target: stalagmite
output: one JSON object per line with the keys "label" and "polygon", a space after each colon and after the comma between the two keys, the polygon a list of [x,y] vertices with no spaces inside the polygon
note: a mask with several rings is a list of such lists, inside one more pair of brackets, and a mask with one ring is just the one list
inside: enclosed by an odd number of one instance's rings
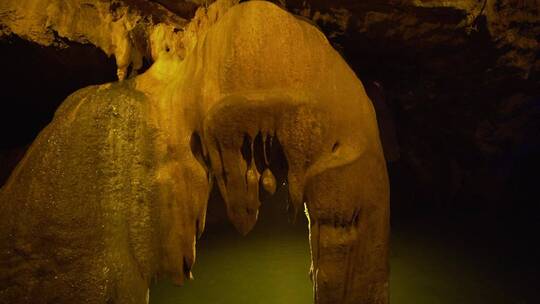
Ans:
{"label": "stalagmite", "polygon": [[85,88],[71,95],[58,110],[53,121],[39,136],[0,193],[0,303],[146,303],[149,281],[156,275],[168,275],[180,284],[191,277],[190,269],[195,261],[195,239],[204,229],[206,206],[212,181],[216,182],[225,202],[230,219],[241,233],[248,233],[256,223],[260,204],[259,184],[270,195],[276,191],[277,180],[271,151],[279,148],[285,157],[291,203],[296,210],[306,208],[310,222],[310,239],[315,303],[323,304],[346,303],[388,304],[388,182],[374,111],[360,81],[323,35],[315,27],[268,2],[254,1],[238,4],[233,1],[218,1],[207,9],[201,8],[183,34],[182,46],[177,40],[156,42],[156,61],[147,72],[121,82]]}

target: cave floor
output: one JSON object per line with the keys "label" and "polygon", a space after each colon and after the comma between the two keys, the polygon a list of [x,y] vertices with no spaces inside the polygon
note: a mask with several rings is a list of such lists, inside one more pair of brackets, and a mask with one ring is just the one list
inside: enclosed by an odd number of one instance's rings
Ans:
{"label": "cave floor", "polygon": [[[440,223],[423,224],[406,227],[393,227],[391,258],[391,304],[454,304],[458,303],[521,304],[533,303],[537,281],[534,277],[537,269],[526,263],[530,256],[513,255],[503,242],[478,241],[474,238],[460,237],[460,232],[453,229],[430,229],[429,225],[445,225]],[[309,261],[309,250],[306,223],[302,221],[294,225],[274,220],[261,220],[248,236],[242,237],[229,225],[208,229],[198,244],[197,261],[193,269],[195,280],[188,282],[180,289],[166,281],[161,281],[151,287],[150,304],[164,303],[205,303],[220,304],[244,303],[255,304],[312,303],[311,284],[308,277]],[[488,243],[498,248],[489,248]],[[524,247],[518,252],[527,252]],[[469,234],[465,228],[462,233]]]}

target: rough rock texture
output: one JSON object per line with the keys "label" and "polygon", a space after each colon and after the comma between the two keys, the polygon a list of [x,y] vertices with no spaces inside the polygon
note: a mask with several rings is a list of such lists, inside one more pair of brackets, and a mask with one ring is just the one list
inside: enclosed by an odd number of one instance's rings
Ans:
{"label": "rough rock texture", "polygon": [[229,218],[241,233],[248,233],[256,222],[261,198],[274,193],[278,181],[287,180],[291,207],[297,212],[305,207],[309,221],[315,303],[388,303],[388,273],[389,199],[387,172],[373,107],[359,79],[316,27],[268,2],[255,1],[237,5],[232,1],[218,1],[207,9],[199,9],[178,40],[165,35],[151,42],[160,46],[153,51],[154,64],[144,73],[124,81],[81,89],[70,96],[57,111],[53,120],[39,135],[2,189],[0,196],[0,303],[145,303],[150,280],[157,275],[168,275],[179,283],[191,277],[190,269],[195,259],[195,239],[204,229],[206,207],[212,180],[216,182],[227,207]]}
{"label": "rough rock texture", "polygon": [[[536,131],[540,123],[538,108],[540,93],[539,61],[540,13],[539,1],[349,1],[283,1],[287,9],[303,16],[317,24],[362,79],[376,106],[381,103],[390,122],[382,126],[382,139],[391,138],[385,148],[392,163],[389,168],[393,194],[393,209],[413,214],[434,210],[447,216],[451,214],[481,216],[494,223],[502,221],[522,222],[532,210],[540,210],[533,202],[539,197],[531,180],[540,168],[536,155],[540,149],[540,139]],[[514,214],[506,211],[509,201],[513,202]],[[387,133],[385,129],[395,130],[395,136]]]}
{"label": "rough rock texture", "polygon": [[[540,169],[537,155],[540,151],[539,80],[538,72],[539,2],[532,0],[452,0],[448,1],[412,0],[322,1],[277,0],[273,2],[317,25],[362,80],[376,108],[387,159],[391,161],[389,168],[392,187],[392,209],[413,215],[434,209],[449,219],[455,214],[470,216],[475,224],[479,215],[496,223],[484,229],[505,223],[504,232],[512,225],[518,231],[526,228],[531,219],[538,222],[539,209],[536,176]],[[83,1],[63,1],[66,19],[50,16],[46,7],[59,7],[59,1],[3,1],[0,5],[0,27],[3,34],[0,51],[3,57],[15,59],[5,63],[9,68],[1,95],[8,109],[0,112],[4,142],[1,152],[7,162],[3,167],[9,172],[18,159],[19,152],[50,119],[60,100],[76,89],[92,84],[112,81],[111,69],[116,69],[93,45],[102,49],[109,55],[114,54],[112,43],[101,44],[81,37],[93,36],[89,33],[59,34],[57,20],[69,21],[69,16],[83,19],[92,15],[92,5],[82,5]],[[98,1],[87,0],[106,15],[114,7],[130,16],[143,16],[132,31],[126,30],[128,42],[143,55],[143,71],[155,60],[147,46],[132,37],[146,37],[153,30],[144,30],[141,36],[136,29],[157,27],[158,19],[181,29],[195,14],[196,8],[213,1],[157,0],[153,1]],[[17,22],[32,24],[32,33],[46,33],[47,39],[36,38]],[[112,31],[100,30],[101,41],[112,41]],[[91,18],[89,31],[95,31],[98,18]],[[16,83],[25,83],[29,90],[19,90]],[[25,130],[24,136],[14,135],[13,129]],[[45,18],[55,21],[43,28]],[[16,123],[6,123],[11,116],[16,116]],[[50,45],[40,49],[39,44]],[[10,108],[17,104],[16,112]]]}
{"label": "rough rock texture", "polygon": [[[182,189],[182,184],[167,180],[160,183],[155,176],[158,162],[164,165],[169,163],[160,161],[164,153],[155,147],[157,133],[148,116],[148,99],[143,94],[132,89],[127,81],[117,85],[85,88],[70,96],[58,110],[54,120],[39,136],[2,190],[0,208],[2,216],[0,298],[0,303],[105,303],[109,301],[123,303],[141,303],[147,296],[147,285],[151,274],[158,272],[183,273],[183,263],[193,262],[193,243],[177,235],[194,235],[195,221],[204,223],[204,196],[198,204],[194,196],[189,208],[178,212],[178,201],[162,198],[174,189]],[[190,214],[190,210],[198,211],[197,215]],[[204,169],[201,177],[206,180]],[[159,211],[168,215],[163,218]],[[183,216],[191,220],[178,219]]]}
{"label": "rough rock texture", "polygon": [[81,43],[89,43],[98,47],[110,56],[114,55],[118,69],[117,74],[119,79],[127,78],[128,68],[135,72],[143,67],[143,59],[152,60],[157,59],[160,48],[167,47],[161,44],[166,40],[170,48],[177,46],[176,39],[177,34],[188,22],[172,13],[158,4],[152,2],[140,0],[116,1],[89,1],[85,0],[77,1],[20,1],[10,0],[0,3],[0,35],[9,35],[13,34],[44,46],[54,45],[61,48],[66,46],[60,38]]}
{"label": "rough rock texture", "polygon": [[357,37],[384,44],[389,48],[397,50],[411,48],[423,50],[458,47],[470,44],[475,37],[475,33],[486,29],[493,47],[501,52],[496,65],[516,68],[523,77],[528,77],[530,73],[538,73],[540,68],[537,56],[540,46],[537,38],[540,34],[539,7],[538,1],[484,0],[480,1],[468,0],[439,1],[425,0],[383,1],[293,1],[286,1],[287,8],[296,13],[312,20],[324,28],[328,35],[336,41],[343,41],[343,47],[352,38]]}
{"label": "rough rock texture", "polygon": [[[485,29],[489,34],[491,43],[501,52],[497,61],[498,65],[517,69],[524,78],[531,73],[537,73],[540,66],[537,56],[540,46],[537,39],[540,34],[538,0],[513,1],[509,0],[486,0],[482,1],[466,0],[440,1],[425,0],[381,1],[306,1],[290,0],[286,1],[274,1],[293,12],[310,20],[322,27],[327,35],[337,44],[346,47],[340,41],[358,38],[371,40],[388,45],[394,43],[403,48],[427,49],[464,46],[474,38],[474,34]],[[161,0],[157,1],[135,0],[101,1],[96,0],[46,1],[22,1],[8,0],[0,4],[1,35],[13,34],[43,45],[60,44],[59,37],[83,43],[90,43],[99,47],[108,55],[114,55],[118,64],[120,77],[125,77],[127,67],[132,63],[135,70],[141,69],[142,57],[155,60],[155,49],[164,34],[173,46],[173,34],[182,30],[193,15],[197,6],[211,2]]]}

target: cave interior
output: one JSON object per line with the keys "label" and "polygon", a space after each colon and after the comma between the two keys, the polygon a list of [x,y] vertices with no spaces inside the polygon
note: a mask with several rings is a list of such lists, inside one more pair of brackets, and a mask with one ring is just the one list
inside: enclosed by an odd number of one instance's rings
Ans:
{"label": "cave interior", "polygon": [[[375,108],[390,181],[391,236],[390,255],[390,303],[538,303],[537,288],[540,283],[540,250],[538,232],[540,228],[540,197],[536,181],[540,166],[540,69],[539,52],[540,22],[538,1],[445,1],[443,5],[433,1],[273,1],[321,30],[361,80]],[[226,211],[217,189],[213,189],[209,199],[205,233],[197,245],[199,256],[193,271],[195,280],[178,289],[165,281],[153,282],[149,303],[309,303],[313,300],[308,275],[309,259],[306,218],[298,216],[294,224],[287,219],[285,187],[278,187],[276,197],[264,200],[259,221],[252,233],[244,237],[236,233],[226,217]],[[55,32],[54,43],[46,45],[12,29],[7,31],[4,7],[0,4],[0,55],[2,59],[0,129],[0,185],[5,182],[36,136],[51,121],[56,110],[67,96],[86,86],[118,81],[116,58],[98,46]],[[154,14],[145,4],[150,3],[186,20],[191,20],[202,1],[172,0],[114,0],[118,4]],[[145,54],[138,72],[142,73],[152,65],[152,59]]]}

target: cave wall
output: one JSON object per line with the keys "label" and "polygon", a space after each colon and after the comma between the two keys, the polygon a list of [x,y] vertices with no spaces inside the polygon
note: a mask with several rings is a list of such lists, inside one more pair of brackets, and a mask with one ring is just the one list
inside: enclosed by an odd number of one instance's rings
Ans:
{"label": "cave wall", "polygon": [[[390,163],[394,211],[410,213],[433,209],[437,212],[452,212],[495,215],[504,213],[509,200],[523,213],[538,208],[532,203],[537,196],[532,179],[539,166],[536,156],[539,150],[539,81],[538,38],[540,34],[539,4],[536,0],[434,1],[425,0],[315,1],[281,0],[274,2],[321,28],[363,81],[374,101],[381,102],[386,113],[379,116],[383,138],[388,137],[385,149]],[[197,7],[207,5],[209,1],[131,0],[106,2],[92,1],[52,1],[3,1],[0,5],[0,51],[5,63],[2,78],[3,107],[2,180],[6,177],[24,149],[50,119],[59,102],[76,89],[91,84],[108,82],[117,77],[128,77],[133,70],[144,71],[155,59],[160,36],[189,35],[184,25],[194,16]],[[182,57],[182,46],[180,41],[175,52]]]}

